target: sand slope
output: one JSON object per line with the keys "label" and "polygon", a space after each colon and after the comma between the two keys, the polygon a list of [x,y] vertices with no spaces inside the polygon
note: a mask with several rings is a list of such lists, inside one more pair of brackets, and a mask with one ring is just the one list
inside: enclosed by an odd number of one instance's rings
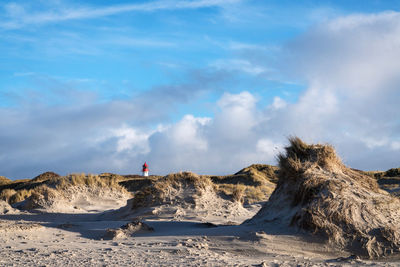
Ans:
{"label": "sand slope", "polygon": [[246,210],[240,201],[230,198],[224,197],[216,191],[214,186],[208,176],[200,176],[190,172],[180,172],[182,173],[172,174],[165,176],[136,194],[132,199],[128,201],[126,206],[112,214],[125,218],[159,218],[173,220],[185,220],[200,221],[216,223],[239,223],[255,214],[261,205],[249,205]]}
{"label": "sand slope", "polygon": [[316,234],[337,246],[358,255],[376,258],[398,253],[400,248],[400,203],[399,199],[380,189],[375,179],[354,170],[350,169],[343,165],[332,147],[327,145],[307,145],[298,138],[294,138],[286,149],[286,154],[280,156],[280,166],[279,181],[277,187],[267,203],[249,223],[256,223],[261,224],[265,222],[276,221],[288,226],[295,226],[307,232]]}

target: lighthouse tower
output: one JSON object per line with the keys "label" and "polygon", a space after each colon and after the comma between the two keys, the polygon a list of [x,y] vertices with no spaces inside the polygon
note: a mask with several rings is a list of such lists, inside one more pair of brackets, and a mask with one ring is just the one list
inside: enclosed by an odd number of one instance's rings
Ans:
{"label": "lighthouse tower", "polygon": [[148,176],[149,174],[148,166],[146,162],[143,164],[143,166],[142,170],[143,176]]}

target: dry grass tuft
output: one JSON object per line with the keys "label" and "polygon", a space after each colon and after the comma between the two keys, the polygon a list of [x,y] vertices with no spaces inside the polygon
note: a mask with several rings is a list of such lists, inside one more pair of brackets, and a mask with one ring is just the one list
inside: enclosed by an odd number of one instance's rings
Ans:
{"label": "dry grass tuft", "polygon": [[267,201],[274,190],[276,186],[270,187],[272,186],[268,186],[262,185],[263,186],[254,187],[250,186],[246,186],[244,193],[244,197],[243,198],[245,203],[250,203],[250,204],[258,202]]}
{"label": "dry grass tuft", "polygon": [[299,173],[304,173],[305,170],[318,166],[325,169],[331,170],[339,168],[342,168],[343,165],[340,160],[336,155],[335,151],[333,147],[329,145],[323,145],[319,144],[313,145],[309,145],[304,142],[298,137],[292,137],[288,139],[291,145],[285,148],[286,154],[278,154],[279,168],[280,166],[279,178],[283,177],[295,179],[297,178]]}
{"label": "dry grass tuft", "polygon": [[10,197],[8,202],[11,204],[17,203],[23,201],[27,198],[31,196],[32,190],[29,190],[24,189],[17,191],[15,194]]}
{"label": "dry grass tuft", "polygon": [[60,197],[60,195],[57,190],[49,187],[45,185],[40,185],[42,186],[37,187],[31,191],[31,195],[25,200],[27,200],[24,206],[24,209],[33,209],[45,207],[49,205],[49,203],[57,201],[55,200]]}
{"label": "dry grass tuft", "polygon": [[242,193],[241,200],[242,203],[250,204],[258,202],[267,201],[269,197],[272,193],[275,187],[276,186],[268,186],[264,185],[256,186],[251,186],[240,184],[216,184],[215,187],[216,192],[220,193],[236,202],[238,199],[236,195],[240,192]]}
{"label": "dry grass tuft", "polygon": [[279,167],[262,164],[254,164],[248,167],[247,167],[232,175],[222,176],[210,176],[210,178],[215,185],[216,190],[235,200],[234,193],[239,190],[243,190],[242,202],[247,203],[266,201],[275,188],[278,178]]}
{"label": "dry grass tuft", "polygon": [[47,172],[43,173],[37,176],[30,181],[33,182],[41,182],[49,180],[53,178],[56,178],[61,176],[56,173],[52,172]]}
{"label": "dry grass tuft", "polygon": [[180,172],[178,173],[170,174],[161,179],[156,182],[155,187],[159,189],[159,190],[163,190],[171,186],[176,188],[181,186],[184,185],[190,184],[194,186],[199,189],[205,189],[205,187],[213,185],[210,179],[206,176],[201,176],[191,172]]}
{"label": "dry grass tuft", "polygon": [[278,167],[269,165],[261,164],[254,164],[248,167],[247,167],[232,175],[222,176],[210,176],[212,181],[217,184],[241,184],[251,186],[258,186],[266,184],[276,183],[278,179],[277,175],[279,171]]}
{"label": "dry grass tuft", "polygon": [[5,200],[3,201],[9,202],[11,197],[17,193],[14,189],[4,189],[6,190],[2,190],[0,194],[0,200]]}
{"label": "dry grass tuft", "polygon": [[286,153],[279,155],[279,164],[280,168],[278,185],[267,203],[253,219],[253,221],[278,220],[289,225],[296,226],[307,231],[324,237],[333,244],[359,255],[377,258],[400,252],[400,201],[380,189],[375,179],[358,171],[346,167],[337,156],[332,146],[328,145],[310,145],[295,137],[290,139],[290,145],[286,149]]}
{"label": "dry grass tuft", "polygon": [[83,174],[70,174],[66,176],[60,177],[54,177],[50,179],[48,184],[55,187],[56,189],[61,190],[65,189],[71,186],[87,186],[91,187],[110,188],[117,189],[126,192],[126,189],[119,184],[120,176],[116,175],[96,175],[90,174],[86,175],[82,173]]}
{"label": "dry grass tuft", "polygon": [[387,170],[384,174],[385,177],[400,177],[400,168],[394,168]]}
{"label": "dry grass tuft", "polygon": [[0,185],[12,183],[13,182],[9,179],[3,176],[0,176]]}
{"label": "dry grass tuft", "polygon": [[244,185],[239,185],[234,188],[236,189],[234,189],[232,194],[233,200],[238,202],[243,203],[243,199],[245,190],[246,189]]}
{"label": "dry grass tuft", "polygon": [[144,188],[141,191],[137,192],[132,200],[132,209],[139,207],[148,206],[161,203],[168,202],[179,202],[180,200],[176,198],[176,193],[182,190],[193,190],[193,196],[201,194],[207,187],[212,189],[213,185],[209,177],[205,176],[200,176],[191,172],[181,172],[179,173],[170,174],[153,182],[153,184]]}
{"label": "dry grass tuft", "polygon": [[56,191],[63,191],[74,186],[83,186],[93,188],[105,188],[119,191],[123,193],[129,194],[125,188],[118,183],[125,178],[119,175],[109,174],[94,175],[90,174],[87,175],[83,174],[72,174],[65,176],[60,176],[52,172],[46,172],[30,180],[22,180],[12,181],[9,183],[2,185],[0,193],[0,199],[4,200],[12,204],[20,202],[30,198],[30,201],[36,202],[34,201],[41,199],[48,200],[49,197],[54,195]]}

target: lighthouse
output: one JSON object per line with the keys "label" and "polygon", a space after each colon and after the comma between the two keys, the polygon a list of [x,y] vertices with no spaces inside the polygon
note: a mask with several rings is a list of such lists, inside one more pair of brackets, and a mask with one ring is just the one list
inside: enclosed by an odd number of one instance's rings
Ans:
{"label": "lighthouse", "polygon": [[143,165],[142,171],[143,175],[144,176],[148,176],[149,174],[148,175],[149,172],[147,163],[145,162]]}

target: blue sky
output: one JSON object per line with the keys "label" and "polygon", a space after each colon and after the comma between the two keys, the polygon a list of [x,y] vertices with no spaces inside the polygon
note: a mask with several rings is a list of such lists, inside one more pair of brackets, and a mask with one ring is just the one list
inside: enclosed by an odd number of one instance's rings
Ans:
{"label": "blue sky", "polygon": [[396,1],[326,1],[179,0],[131,1],[3,1],[0,5],[0,174],[12,178],[32,177],[42,172],[50,170],[63,174],[74,172],[102,172],[137,173],[143,161],[148,160],[151,171],[161,174],[182,170],[191,170],[196,172],[222,174],[234,172],[251,163],[276,164],[275,157],[285,144],[288,136],[297,135],[309,142],[328,142],[334,145],[346,164],[362,169],[385,169],[399,166],[400,146],[400,125],[398,117],[400,44],[397,37],[400,32],[400,4]]}

